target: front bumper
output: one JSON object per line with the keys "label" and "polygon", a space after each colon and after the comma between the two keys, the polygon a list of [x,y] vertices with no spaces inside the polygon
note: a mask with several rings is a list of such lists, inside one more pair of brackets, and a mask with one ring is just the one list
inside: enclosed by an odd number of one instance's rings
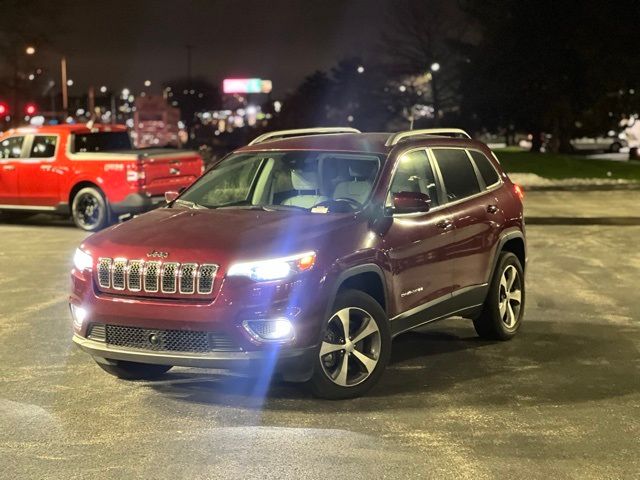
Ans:
{"label": "front bumper", "polygon": [[192,353],[136,350],[113,346],[74,334],[73,341],[77,346],[90,355],[98,362],[108,363],[114,360],[127,361],[150,364],[221,369],[253,376],[259,376],[276,374],[288,381],[307,381],[313,373],[314,358],[318,347],[294,348],[272,348],[254,351]]}

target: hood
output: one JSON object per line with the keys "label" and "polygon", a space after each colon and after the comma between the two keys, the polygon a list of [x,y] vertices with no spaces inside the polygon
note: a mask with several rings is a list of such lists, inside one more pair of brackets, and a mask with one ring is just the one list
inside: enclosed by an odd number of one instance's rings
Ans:
{"label": "hood", "polygon": [[320,251],[324,245],[333,245],[340,236],[339,230],[354,227],[354,214],[318,214],[293,211],[267,211],[244,209],[223,209],[207,210],[179,208],[161,208],[93,235],[84,242],[82,247],[96,258],[102,256],[114,258],[118,257],[147,259],[147,254],[153,251],[168,253],[167,261],[206,263],[216,263],[222,266],[232,262],[284,256],[310,250]]}

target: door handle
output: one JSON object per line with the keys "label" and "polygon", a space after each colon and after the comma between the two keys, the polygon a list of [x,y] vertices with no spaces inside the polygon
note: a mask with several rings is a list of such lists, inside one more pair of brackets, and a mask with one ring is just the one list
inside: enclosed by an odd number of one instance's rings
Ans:
{"label": "door handle", "polygon": [[446,219],[436,223],[436,227],[443,230],[450,230],[453,226],[453,221],[449,219]]}
{"label": "door handle", "polygon": [[12,171],[16,169],[17,168],[13,165],[4,165],[3,168],[4,171]]}
{"label": "door handle", "polygon": [[491,214],[495,214],[498,213],[499,210],[497,206],[492,204],[487,206],[487,212]]}

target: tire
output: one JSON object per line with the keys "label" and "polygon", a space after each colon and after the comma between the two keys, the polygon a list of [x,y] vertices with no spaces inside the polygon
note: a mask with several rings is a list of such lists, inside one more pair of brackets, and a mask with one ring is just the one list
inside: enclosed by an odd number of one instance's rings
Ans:
{"label": "tire", "polygon": [[72,203],[72,217],[75,225],[79,228],[86,231],[93,232],[100,230],[108,226],[110,219],[110,210],[108,204],[100,190],[94,187],[85,187],[78,191],[74,197]]}
{"label": "tire", "polygon": [[115,364],[105,364],[95,361],[106,372],[121,379],[131,380],[154,379],[160,377],[172,368],[172,366],[148,364],[124,361],[115,361]]}
{"label": "tire", "polygon": [[622,146],[619,142],[616,142],[612,143],[609,149],[609,152],[614,153],[619,153]]}
{"label": "tire", "polygon": [[[361,396],[374,386],[379,380],[389,361],[391,350],[391,339],[388,319],[380,304],[370,296],[358,290],[345,290],[337,296],[323,332],[322,342],[314,361],[314,372],[308,384],[312,393],[318,397],[328,399],[345,399]],[[347,323],[350,337],[344,334],[345,318]],[[360,335],[360,339],[352,343],[351,338],[356,339]]]}
{"label": "tire", "polygon": [[521,325],[525,306],[525,286],[523,270],[520,262],[517,256],[510,252],[501,252],[498,261],[481,314],[473,320],[475,329],[479,336],[486,339],[503,340],[508,340],[514,337]]}

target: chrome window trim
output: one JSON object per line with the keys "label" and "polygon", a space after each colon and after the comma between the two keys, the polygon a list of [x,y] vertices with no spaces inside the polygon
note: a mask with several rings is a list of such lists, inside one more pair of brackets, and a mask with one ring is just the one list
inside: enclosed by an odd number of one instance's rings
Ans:
{"label": "chrome window trim", "polygon": [[500,172],[496,168],[492,161],[488,158],[486,154],[480,150],[477,149],[467,148],[467,153],[472,162],[476,168],[479,174],[479,178],[483,180],[484,184],[484,179],[479,171],[477,167],[476,163],[472,156],[470,152],[475,152],[479,153],[484,156],[492,168],[495,172],[499,180],[490,185],[485,185],[485,189],[488,189],[494,186],[502,184],[502,180]]}

